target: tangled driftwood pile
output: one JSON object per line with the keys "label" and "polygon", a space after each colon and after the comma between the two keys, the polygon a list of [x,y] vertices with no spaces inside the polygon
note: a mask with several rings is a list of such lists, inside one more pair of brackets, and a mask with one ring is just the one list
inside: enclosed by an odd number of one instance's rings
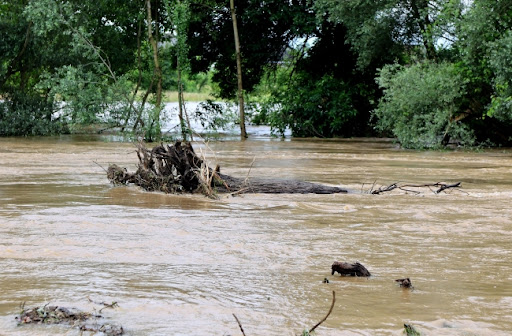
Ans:
{"label": "tangled driftwood pile", "polygon": [[129,173],[125,168],[121,168],[116,165],[110,165],[107,171],[107,176],[109,180],[115,184],[123,184],[132,183],[137,185],[148,191],[160,191],[168,193],[173,193],[187,191],[194,191],[198,189],[201,183],[198,172],[205,166],[203,160],[196,156],[190,143],[186,143],[176,142],[173,146],[165,145],[160,145],[155,147],[151,150],[147,149],[141,142],[138,146],[137,153],[139,161],[138,170],[134,173]]}
{"label": "tangled driftwood pile", "polygon": [[137,172],[131,173],[115,164],[108,166],[107,177],[113,184],[127,184],[131,183],[139,186],[148,191],[159,191],[167,193],[194,192],[201,192],[209,196],[213,196],[217,193],[307,193],[325,194],[340,193],[348,192],[342,188],[328,186],[306,182],[289,180],[252,178],[238,178],[220,173],[218,166],[213,169],[201,158],[197,156],[191,144],[178,142],[172,145],[159,145],[149,150],[141,142],[137,148],[137,154],[139,161]]}
{"label": "tangled driftwood pile", "polygon": [[[108,336],[116,336],[125,334],[124,333],[123,327],[106,323],[101,324],[97,322],[101,315],[93,313],[80,311],[76,309],[57,306],[52,306],[48,305],[26,309],[25,310],[24,303],[21,307],[21,313],[15,318],[18,322],[18,325],[31,324],[63,324],[75,327],[82,331],[90,331],[96,333],[101,333]],[[88,322],[93,321],[92,324]]]}

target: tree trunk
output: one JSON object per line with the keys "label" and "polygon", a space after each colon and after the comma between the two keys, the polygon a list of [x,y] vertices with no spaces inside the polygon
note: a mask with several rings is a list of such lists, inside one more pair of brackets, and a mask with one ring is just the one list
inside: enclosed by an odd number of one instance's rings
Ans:
{"label": "tree trunk", "polygon": [[423,44],[426,50],[426,55],[427,59],[431,60],[435,60],[437,57],[433,38],[432,33],[432,23],[428,15],[428,0],[411,0],[411,7],[413,14],[413,16],[416,20],[418,24],[422,37]]}
{"label": "tree trunk", "polygon": [[154,132],[158,139],[161,135],[160,120],[160,116],[162,100],[162,71],[159,63],[158,48],[158,43],[157,39],[153,33],[152,28],[151,0],[146,0],[147,15],[148,35],[149,40],[153,50],[154,70],[154,76],[156,80],[157,87],[156,88],[156,97],[155,108],[152,123],[154,123]]}
{"label": "tree trunk", "polygon": [[180,58],[178,55],[177,60],[177,70],[178,76],[177,81],[178,91],[179,115],[178,113],[179,119],[181,132],[183,141],[187,142],[187,132],[183,115],[183,97],[182,93],[183,89],[182,82],[182,74],[180,64]]}
{"label": "tree trunk", "polygon": [[8,66],[6,74],[2,77],[0,77],[0,89],[3,89],[2,88],[9,78],[18,71],[20,70],[16,69],[16,65],[20,66],[22,58],[27,48],[30,39],[31,33],[32,22],[30,22],[27,27],[26,33],[25,34],[25,38],[22,46],[16,57],[10,61]]}
{"label": "tree trunk", "polygon": [[243,95],[242,72],[240,45],[238,30],[236,14],[234,3],[234,0],[230,0],[230,6],[233,25],[235,44],[236,55],[237,69],[238,89],[239,111],[240,122],[241,138],[243,139],[247,138],[245,123],[244,98]]}
{"label": "tree trunk", "polygon": [[[127,126],[132,113],[138,112],[134,108],[134,102],[136,98],[139,89],[142,83],[142,79],[141,56],[141,46],[142,24],[142,20],[139,20],[138,24],[137,39],[137,64],[138,78],[137,83],[130,101],[130,109],[127,113],[124,121],[121,127],[121,132],[123,132]],[[141,109],[144,108],[142,104]]]}

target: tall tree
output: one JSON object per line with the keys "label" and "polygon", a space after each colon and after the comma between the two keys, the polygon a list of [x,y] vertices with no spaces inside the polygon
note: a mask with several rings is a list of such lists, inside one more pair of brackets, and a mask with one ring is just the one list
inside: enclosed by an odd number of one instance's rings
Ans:
{"label": "tall tree", "polygon": [[240,46],[237,18],[234,0],[230,0],[230,8],[232,20],[234,36],[235,48],[236,55],[237,77],[238,88],[237,92],[239,103],[239,112],[241,136],[242,139],[247,138],[247,135],[245,125],[245,118],[243,90],[242,71],[242,66]]}
{"label": "tall tree", "polygon": [[348,40],[358,54],[360,67],[364,68],[373,62],[382,63],[391,63],[397,58],[402,58],[403,52],[414,50],[414,47],[422,46],[420,57],[433,60],[437,57],[436,45],[441,39],[450,38],[453,28],[453,22],[446,22],[446,11],[460,10],[462,5],[460,0],[384,0],[380,1],[358,0],[347,0],[343,1],[329,0],[315,0],[315,6],[320,15],[325,15],[334,22],[342,22],[348,29]]}
{"label": "tall tree", "polygon": [[[245,92],[251,92],[258,83],[268,66],[277,66],[291,41],[300,36],[306,36],[315,26],[315,18],[313,13],[308,10],[308,0],[294,0],[290,1],[274,0],[263,1],[253,0],[236,2],[237,23],[240,41],[248,41],[240,45],[241,63],[243,70],[243,88]],[[237,96],[238,84],[237,77],[236,56],[233,46],[234,36],[232,16],[229,4],[224,0],[197,0],[190,4],[192,13],[189,31],[191,70],[195,73],[209,70],[213,67],[213,81],[219,84],[219,97],[224,98],[233,98]]]}
{"label": "tall tree", "polygon": [[[148,38],[153,51],[154,73],[156,84],[156,98],[153,116],[152,117],[150,131],[146,136],[147,140],[152,141],[155,136],[158,140],[161,135],[160,117],[162,106],[162,71],[159,58],[158,24],[158,20],[154,21],[153,18],[151,0],[146,0],[147,22],[147,26]],[[153,30],[153,25],[154,23],[157,29]],[[158,13],[157,9],[154,13]]]}
{"label": "tall tree", "polygon": [[187,141],[188,135],[192,141],[193,139],[192,131],[188,115],[185,108],[184,92],[183,73],[188,72],[190,68],[190,63],[188,57],[189,46],[187,39],[187,33],[190,17],[190,5],[189,0],[180,0],[174,1],[166,0],[167,15],[171,18],[171,24],[175,33],[175,52],[177,76],[178,106],[178,114],[181,132],[183,141]]}

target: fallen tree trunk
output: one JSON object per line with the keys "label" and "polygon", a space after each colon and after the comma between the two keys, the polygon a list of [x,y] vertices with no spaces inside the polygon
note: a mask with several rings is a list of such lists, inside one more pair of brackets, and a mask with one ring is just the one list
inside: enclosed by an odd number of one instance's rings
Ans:
{"label": "fallen tree trunk", "polygon": [[277,179],[249,178],[245,179],[233,177],[225,174],[218,173],[218,175],[224,183],[217,186],[218,190],[221,192],[232,192],[255,193],[295,193],[306,194],[308,193],[321,194],[346,193],[348,191],[341,188],[306,182],[293,180]]}
{"label": "fallen tree trunk", "polygon": [[191,192],[201,192],[212,197],[216,192],[233,194],[252,193],[268,193],[272,194],[291,193],[297,193],[304,194],[308,193],[323,194],[344,193],[348,191],[341,188],[294,180],[251,178],[239,178],[220,173],[218,165],[214,170],[208,166],[203,159],[196,155],[191,144],[178,142],[172,145],[159,145],[150,150],[140,143],[137,149],[137,154],[139,161],[137,172],[132,173],[114,164],[109,166],[107,173],[108,179],[114,184],[127,184],[131,183],[139,186],[148,191],[159,191],[168,193]]}

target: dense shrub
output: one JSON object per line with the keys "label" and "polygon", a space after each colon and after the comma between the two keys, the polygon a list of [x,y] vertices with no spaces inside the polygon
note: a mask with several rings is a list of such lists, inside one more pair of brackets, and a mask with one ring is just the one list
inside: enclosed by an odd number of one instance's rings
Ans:
{"label": "dense shrub", "polygon": [[453,64],[445,63],[440,64],[425,62],[409,66],[387,65],[379,72],[378,82],[384,91],[384,95],[374,113],[377,120],[376,127],[381,131],[391,131],[401,145],[407,148],[435,148],[443,146],[451,139],[462,145],[473,145],[474,137],[471,130],[457,118],[465,91],[465,81]]}
{"label": "dense shrub", "polygon": [[316,136],[331,137],[335,135],[350,135],[350,122],[355,116],[357,112],[353,106],[350,93],[351,89],[341,80],[335,79],[331,76],[327,75],[323,76],[321,80],[315,81],[309,78],[307,74],[303,74],[295,77],[293,81],[282,96],[282,100],[279,107],[275,110],[270,118],[270,125],[281,132],[288,126],[292,131],[292,135],[301,137],[310,136]]}
{"label": "dense shrub", "polygon": [[52,120],[52,115],[55,110],[55,105],[42,97],[31,95],[12,94],[5,97],[0,103],[0,136],[33,135],[47,135],[61,133],[65,132],[66,128],[59,120]]}

